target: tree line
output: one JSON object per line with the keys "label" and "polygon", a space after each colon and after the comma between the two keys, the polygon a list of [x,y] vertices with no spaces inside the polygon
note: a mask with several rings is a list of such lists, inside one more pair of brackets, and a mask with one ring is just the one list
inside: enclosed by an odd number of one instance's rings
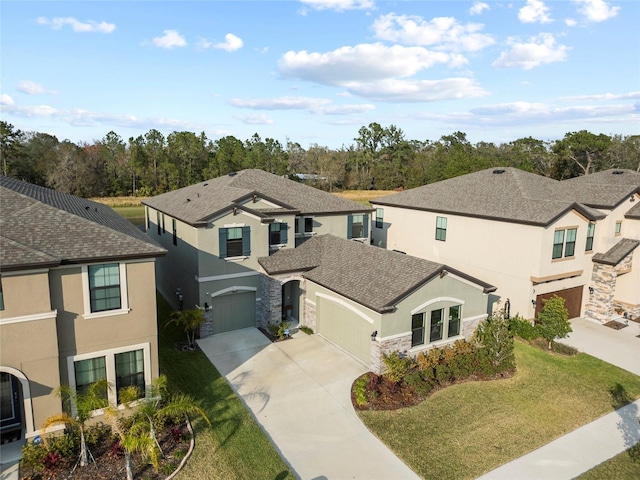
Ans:
{"label": "tree line", "polygon": [[124,196],[152,196],[243,169],[255,168],[281,175],[307,174],[304,181],[326,190],[357,189],[407,189],[488,168],[510,166],[556,179],[564,179],[612,168],[640,170],[640,135],[597,135],[585,130],[566,133],[561,140],[545,141],[529,137],[498,145],[488,142],[469,143],[465,133],[458,131],[435,140],[408,140],[402,130],[393,125],[383,127],[375,122],[360,128],[352,144],[335,149],[313,144],[306,148],[288,139],[285,146],[273,138],[262,139],[257,133],[244,141],[229,135],[212,141],[203,132],[198,135],[187,131],[173,132],[166,136],[154,129],[126,141],[113,131],[90,143],[76,143],[42,132],[24,132],[0,120],[0,146],[2,174],[83,197]]}

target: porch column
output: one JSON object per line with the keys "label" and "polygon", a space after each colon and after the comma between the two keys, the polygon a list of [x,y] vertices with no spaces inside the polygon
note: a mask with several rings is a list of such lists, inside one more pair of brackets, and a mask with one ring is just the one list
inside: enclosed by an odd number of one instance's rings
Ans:
{"label": "porch column", "polygon": [[613,309],[613,302],[615,291],[617,275],[615,266],[601,263],[594,263],[592,272],[591,285],[595,292],[590,296],[585,313],[585,318],[597,321],[604,324],[612,319]]}

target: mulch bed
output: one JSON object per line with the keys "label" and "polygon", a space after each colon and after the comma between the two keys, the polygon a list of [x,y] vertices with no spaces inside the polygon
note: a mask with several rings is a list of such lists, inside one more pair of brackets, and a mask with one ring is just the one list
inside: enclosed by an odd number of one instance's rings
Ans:
{"label": "mulch bed", "polygon": [[[66,479],[77,480],[119,480],[126,477],[124,454],[122,450],[118,448],[113,437],[109,435],[102,435],[98,444],[90,447],[91,452],[95,461],[84,467],[78,466],[73,470],[78,460],[78,454],[68,457],[61,458],[53,465],[48,468],[40,470],[20,465],[20,479],[41,480]],[[138,454],[131,455],[135,479],[154,480],[164,480],[177,469],[189,448],[190,436],[185,423],[177,427],[183,436],[176,435],[175,427],[168,426],[157,432],[157,438],[165,455],[160,460],[159,470],[155,471],[153,467]]]}
{"label": "mulch bed", "polygon": [[611,328],[615,330],[619,330],[628,326],[624,323],[619,322],[615,320],[612,320],[604,324],[604,326]]}

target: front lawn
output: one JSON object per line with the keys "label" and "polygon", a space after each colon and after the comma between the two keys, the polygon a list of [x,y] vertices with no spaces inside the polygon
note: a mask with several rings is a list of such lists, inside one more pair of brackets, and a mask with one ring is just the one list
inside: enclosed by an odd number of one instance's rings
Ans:
{"label": "front lawn", "polygon": [[196,432],[195,449],[191,457],[177,479],[227,480],[237,479],[276,480],[291,479],[295,478],[266,436],[245,407],[203,353],[199,351],[185,352],[176,349],[175,344],[186,339],[183,331],[174,325],[165,328],[164,325],[171,311],[164,298],[158,296],[160,372],[167,375],[170,386],[192,396],[199,401],[213,426],[209,428],[203,421],[196,419],[194,425]]}
{"label": "front lawn", "polygon": [[454,479],[472,479],[539,447],[617,408],[621,396],[633,400],[640,398],[640,377],[584,354],[568,357],[555,355],[516,340],[515,349],[517,372],[513,377],[505,380],[463,383],[443,389],[417,406],[393,411],[359,411],[358,414],[368,428],[384,442],[419,475],[425,478]]}
{"label": "front lawn", "polygon": [[599,480],[604,479],[627,480],[636,480],[640,478],[640,461],[634,460],[629,450],[628,450],[599,465],[577,477],[577,480]]}

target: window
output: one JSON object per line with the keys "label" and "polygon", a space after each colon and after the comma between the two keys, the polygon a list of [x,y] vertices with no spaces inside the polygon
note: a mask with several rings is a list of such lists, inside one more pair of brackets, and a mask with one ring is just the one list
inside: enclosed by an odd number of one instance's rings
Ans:
{"label": "window", "polygon": [[163,234],[166,233],[165,226],[165,216],[163,212],[162,217],[162,232]]}
{"label": "window", "polygon": [[309,234],[313,233],[313,226],[314,222],[312,217],[304,217],[304,232],[305,234]]}
{"label": "window", "polygon": [[221,259],[228,258],[246,256],[250,256],[250,227],[246,226],[240,227],[220,228],[219,233],[219,255]]}
{"label": "window", "polygon": [[347,238],[368,238],[368,222],[369,218],[368,215],[349,215],[348,217]]}
{"label": "window", "polygon": [[621,234],[622,221],[617,221],[615,225],[615,232],[614,232],[616,236],[622,235]]}
{"label": "window", "polygon": [[589,223],[587,229],[587,233],[586,246],[585,250],[587,251],[591,251],[593,250],[593,246],[595,229],[595,224],[593,223]]}
{"label": "window", "polygon": [[[564,249],[564,257],[572,257],[575,252],[575,245],[577,230],[576,228],[569,228],[565,230],[556,230],[554,233],[554,239],[552,255],[552,259],[562,258]],[[566,233],[566,243],[565,240],[565,231]]]}
{"label": "window", "polygon": [[145,206],[145,210],[146,228],[147,232],[150,228],[150,222],[149,211],[149,207],[147,206]]}
{"label": "window", "polygon": [[112,387],[104,390],[105,407],[108,402],[114,404],[120,403],[120,389],[132,386],[137,387],[140,397],[145,396],[147,386],[151,384],[151,344],[144,343],[67,357],[67,370],[69,378],[69,385],[77,392],[81,394],[87,391],[93,383],[105,379]]}
{"label": "window", "polygon": [[157,234],[160,235],[161,235],[162,231],[161,229],[161,225],[160,212],[156,212],[157,222]]}
{"label": "window", "polygon": [[295,235],[299,235],[301,232],[300,225],[301,219],[300,217],[296,217],[294,222],[295,228]]}
{"label": "window", "polygon": [[443,337],[443,325],[444,309],[440,309],[431,311],[430,320],[430,342],[441,340]]}
{"label": "window", "polygon": [[0,274],[0,310],[4,310],[4,300],[2,286],[2,277]]}
{"label": "window", "polygon": [[133,386],[137,388],[139,394],[138,398],[144,395],[145,389],[144,362],[144,351],[142,349],[134,351],[121,353],[115,355],[116,389],[117,396],[119,404],[119,393],[122,388]]}
{"label": "window", "polygon": [[383,220],[383,216],[384,210],[381,208],[377,208],[376,211],[376,215],[375,224],[376,228],[383,228],[384,223]]}
{"label": "window", "polygon": [[[79,394],[86,394],[93,383],[107,378],[105,357],[103,356],[74,362],[74,368],[76,392]],[[107,400],[107,391],[106,387],[101,396]]]}
{"label": "window", "polygon": [[269,245],[272,246],[285,244],[288,242],[287,233],[288,226],[287,223],[273,223],[269,225]]}
{"label": "window", "polygon": [[436,240],[442,241],[446,241],[447,218],[445,217],[437,217],[436,220]]}
{"label": "window", "polygon": [[412,347],[424,344],[424,321],[425,313],[420,313],[412,315]]}
{"label": "window", "polygon": [[176,219],[172,219],[173,238],[173,245],[176,245],[177,247],[177,223]]}
{"label": "window", "polygon": [[449,308],[449,319],[448,326],[447,337],[451,337],[456,336],[460,334],[460,323],[461,305],[457,305]]}
{"label": "window", "polygon": [[120,281],[120,266],[116,263],[111,264],[93,265],[88,266],[90,309],[91,313],[119,309],[122,307]]}

